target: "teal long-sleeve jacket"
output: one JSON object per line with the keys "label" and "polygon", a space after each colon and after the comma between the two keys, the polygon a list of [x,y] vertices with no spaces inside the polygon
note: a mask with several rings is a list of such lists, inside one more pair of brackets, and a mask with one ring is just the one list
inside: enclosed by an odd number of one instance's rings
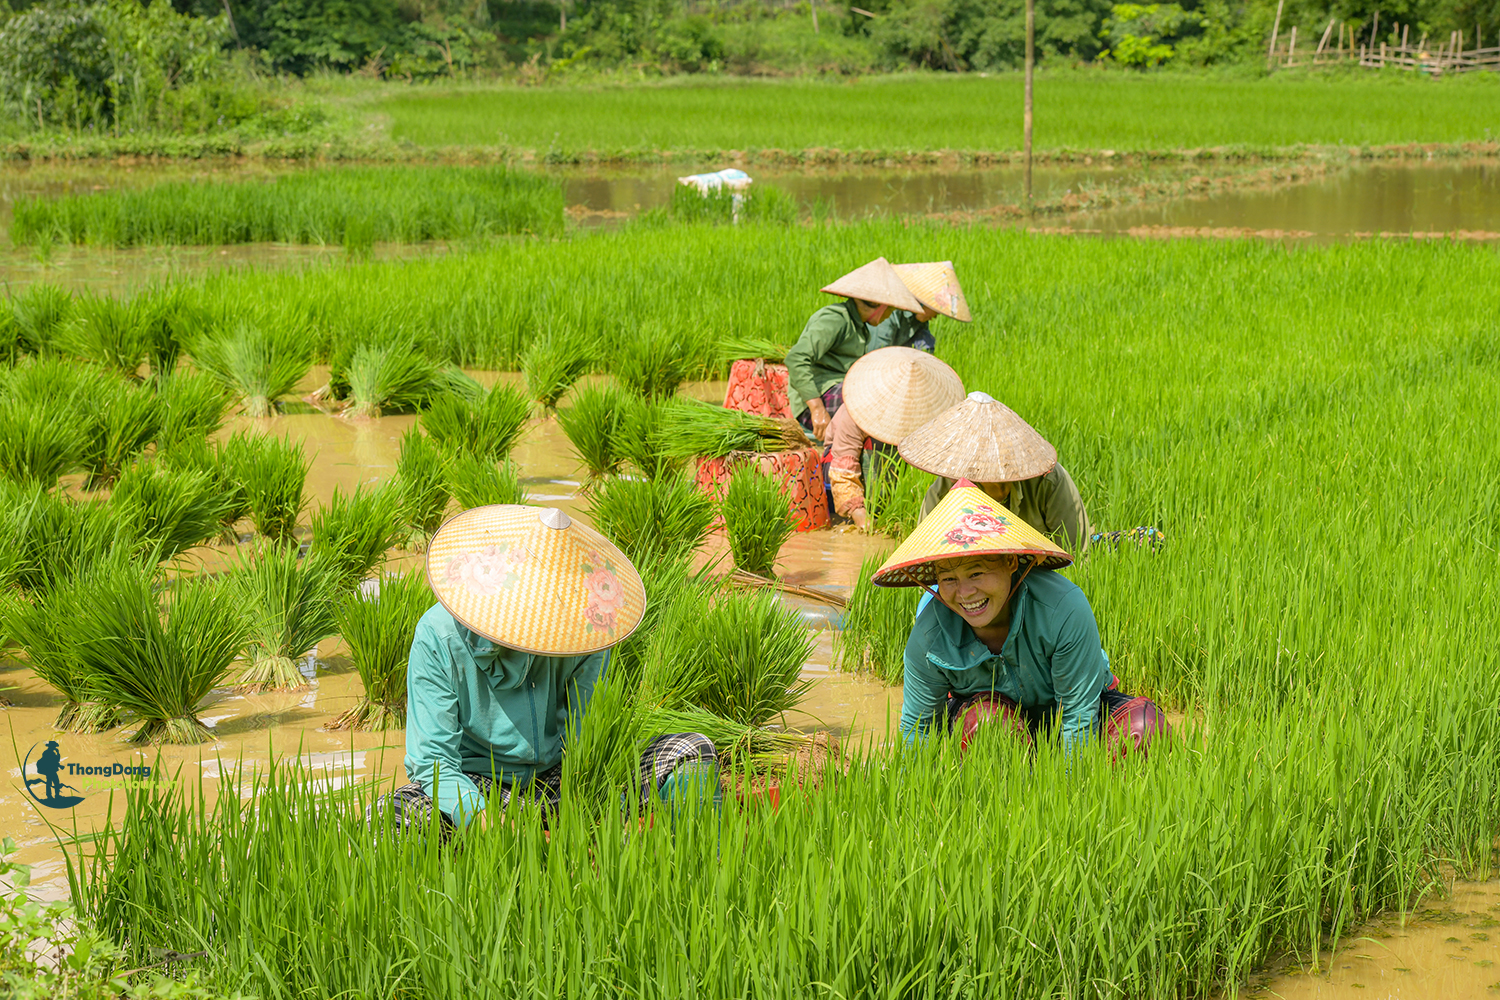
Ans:
{"label": "teal long-sleeve jacket", "polygon": [[462,626],[440,603],[425,612],[416,629],[408,661],[405,771],[458,827],[463,827],[483,810],[486,799],[465,772],[487,774],[521,783],[561,762],[566,732],[577,726],[605,664],[608,652],[576,657],[544,657],[500,646]]}
{"label": "teal long-sleeve jacket", "polygon": [[1011,698],[1024,708],[1055,708],[1059,713],[1062,738],[1065,748],[1086,737],[1098,716],[1100,695],[1112,678],[1090,605],[1079,587],[1054,571],[1036,570],[1027,575],[1013,599],[1011,627],[999,655],[994,654],[958,615],[929,595],[921,601],[905,651],[901,733],[909,740],[925,735],[934,719],[943,716],[949,691],[958,696],[992,692]]}

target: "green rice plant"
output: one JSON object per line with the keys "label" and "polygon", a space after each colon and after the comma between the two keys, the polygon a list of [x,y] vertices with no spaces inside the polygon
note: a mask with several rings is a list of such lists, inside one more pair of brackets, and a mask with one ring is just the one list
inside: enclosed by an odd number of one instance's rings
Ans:
{"label": "green rice plant", "polygon": [[329,727],[377,731],[405,728],[407,664],[414,632],[421,617],[435,604],[424,570],[417,568],[405,574],[385,576],[379,582],[378,591],[370,596],[358,591],[347,594],[338,605],[338,633],[350,648],[351,658],[365,689],[360,701]]}
{"label": "green rice plant", "polygon": [[660,399],[674,395],[689,375],[691,365],[681,339],[661,328],[656,326],[622,343],[612,356],[610,369],[621,385],[638,395],[650,399]]}
{"label": "green rice plant", "polygon": [[521,360],[523,377],[530,396],[548,410],[555,410],[559,399],[585,374],[594,366],[595,360],[590,345],[575,334],[555,332],[533,340],[524,353]]}
{"label": "green rice plant", "polygon": [[267,417],[273,415],[277,401],[292,391],[310,368],[312,356],[309,338],[303,330],[256,325],[243,321],[230,331],[219,331],[201,336],[192,346],[191,353],[194,364],[201,370],[219,380],[250,417]]}
{"label": "green rice plant", "polygon": [[125,469],[111,493],[109,505],[119,511],[121,523],[127,526],[142,553],[150,553],[160,560],[170,559],[186,549],[209,542],[223,530],[224,522],[235,504],[235,498],[221,489],[217,479],[210,470],[175,468],[160,462],[139,462]]}
{"label": "green rice plant", "polygon": [[522,504],[527,501],[527,495],[515,465],[509,460],[497,464],[470,454],[461,453],[447,458],[447,480],[449,492],[462,509],[494,504]]}
{"label": "green rice plant", "polygon": [[447,453],[469,453],[498,462],[505,459],[525,428],[530,416],[530,402],[519,388],[509,384],[498,384],[476,399],[456,393],[443,394],[432,400],[430,407],[421,417],[421,425],[435,443]]}
{"label": "green rice plant", "polygon": [[[301,443],[292,443],[290,437],[280,438],[239,431],[220,447],[217,455],[225,478],[243,491],[243,507],[258,533],[272,543],[284,544],[293,542],[297,520],[306,505],[305,485],[308,469]],[[241,507],[237,502],[232,509]]]}
{"label": "green rice plant", "polygon": [[84,487],[93,490],[110,485],[117,479],[127,464],[141,454],[159,435],[164,419],[164,405],[156,392],[137,383],[110,378],[101,385],[101,390],[90,402],[84,432],[84,445],[79,458],[88,475]]}
{"label": "green rice plant", "polygon": [[408,526],[425,537],[430,537],[442,523],[451,496],[445,454],[433,437],[423,434],[419,428],[413,426],[402,437],[395,481],[400,492],[402,516]]}
{"label": "green rice plant", "polygon": [[227,543],[234,544],[239,540],[235,529],[238,522],[250,516],[249,498],[244,485],[236,476],[231,462],[242,456],[243,448],[240,444],[228,448],[229,441],[210,446],[206,438],[189,437],[170,448],[158,448],[154,461],[169,470],[181,472],[200,472],[208,474],[223,505],[219,526],[219,537]]}
{"label": "green rice plant", "polygon": [[699,457],[720,457],[736,451],[770,452],[805,446],[810,443],[800,427],[794,421],[766,417],[695,400],[676,398],[661,404],[659,420],[656,429],[659,452],[670,459],[683,460]]}
{"label": "green rice plant", "polygon": [[7,577],[24,590],[36,591],[70,579],[102,559],[121,553],[133,553],[139,547],[132,526],[122,516],[118,505],[91,500],[81,502],[53,493],[43,486],[9,487],[0,482],[0,522],[6,531],[2,537],[8,540]]}
{"label": "green rice plant", "polygon": [[755,337],[731,337],[719,343],[718,363],[726,368],[733,361],[745,359],[760,359],[773,363],[783,362],[789,346],[774,341]]}
{"label": "green rice plant", "polygon": [[344,415],[356,418],[375,418],[387,413],[411,412],[426,404],[443,385],[442,370],[438,364],[414,350],[410,342],[378,346],[366,344],[357,348],[350,359],[347,371],[349,405]]}
{"label": "green rice plant", "polygon": [[77,414],[63,402],[48,403],[30,403],[9,395],[0,399],[0,475],[16,483],[37,483],[49,488],[56,483],[59,477],[77,467],[86,442],[84,429],[80,427]]}
{"label": "green rice plant", "polygon": [[739,193],[720,187],[703,193],[692,187],[677,184],[673,189],[665,212],[675,222],[725,224],[741,222],[788,225],[797,222],[798,208],[795,198],[787,192],[772,185],[757,183]]}
{"label": "green rice plant", "polygon": [[11,310],[17,330],[19,346],[22,351],[35,355],[58,349],[58,334],[73,312],[75,300],[69,292],[59,287],[38,282],[10,300]]}
{"label": "green rice plant", "polygon": [[717,514],[716,504],[698,489],[693,479],[685,475],[668,475],[649,480],[617,479],[603,481],[590,495],[587,511],[594,527],[614,541],[636,565],[660,559],[685,559],[702,546]]}
{"label": "green rice plant", "polygon": [[230,401],[221,382],[211,376],[178,371],[158,381],[157,393],[162,407],[161,427],[156,438],[159,452],[166,452],[183,446],[190,441],[202,442],[222,427]]}
{"label": "green rice plant", "polygon": [[263,547],[230,574],[239,604],[250,621],[248,661],[238,682],[250,691],[291,690],[305,687],[307,683],[295,660],[337,631],[337,600],[343,581],[342,568],[337,562],[314,558],[302,559],[296,546],[272,546]]}
{"label": "green rice plant", "polygon": [[236,658],[244,651],[252,623],[240,607],[240,592],[232,581],[180,581],[168,593],[161,590],[161,575],[155,567],[116,561],[102,563],[80,580],[88,585],[91,599],[83,605],[72,625],[77,656],[89,692],[136,714],[141,721],[130,742],[200,743],[212,740],[211,731],[196,717],[197,705],[227,676]]}
{"label": "green rice plant", "polygon": [[619,447],[619,430],[622,407],[628,404],[626,395],[619,387],[609,384],[586,386],[573,393],[570,406],[557,411],[558,423],[583,462],[589,482],[620,473],[625,457]]}
{"label": "green rice plant", "polygon": [[662,428],[668,403],[637,396],[627,392],[620,394],[617,420],[614,433],[610,443],[616,453],[621,456],[643,476],[652,479],[674,476],[680,471],[682,464],[680,459],[667,454]]}
{"label": "green rice plant", "polygon": [[20,325],[15,319],[13,310],[0,307],[0,362],[7,366],[14,366],[22,356],[24,349]]}
{"label": "green rice plant", "polygon": [[783,545],[795,530],[797,522],[786,493],[785,484],[764,473],[755,462],[746,462],[734,471],[721,504],[727,538],[734,563],[740,570],[768,577],[774,577],[774,564]]}
{"label": "green rice plant", "polygon": [[58,341],[70,353],[100,365],[104,369],[125,378],[136,379],[157,345],[147,314],[151,300],[145,296],[126,302],[107,295],[83,295],[75,301],[68,321],[59,332]]}
{"label": "green rice plant", "polygon": [[81,637],[77,624],[95,598],[90,591],[90,575],[85,573],[71,579],[56,579],[31,593],[31,601],[19,600],[11,605],[5,631],[26,654],[30,667],[42,680],[61,694],[64,700],[54,724],[60,730],[77,733],[101,732],[120,724],[120,710],[92,688],[77,647]]}
{"label": "green rice plant", "polygon": [[173,373],[184,346],[199,337],[211,324],[210,315],[199,306],[185,285],[167,284],[153,287],[132,299],[129,304],[147,345],[147,357],[152,379],[159,383]]}
{"label": "green rice plant", "polygon": [[872,530],[883,533],[898,540],[903,538],[915,528],[920,519],[922,500],[933,478],[930,474],[907,464],[895,456],[876,452],[866,461],[866,506]]}
{"label": "green rice plant", "polygon": [[402,494],[399,486],[384,484],[372,489],[358,487],[348,496],[336,488],[331,499],[315,511],[311,519],[311,558],[335,564],[341,588],[353,588],[384,562],[387,550],[400,543],[405,534],[401,512]]}
{"label": "green rice plant", "polygon": [[833,666],[836,670],[874,675],[891,686],[901,685],[904,675],[904,650],[912,629],[922,589],[906,587],[879,587],[870,582],[874,573],[885,562],[886,555],[873,555],[863,561],[847,606],[844,611],[842,629],[835,633],[833,647]]}

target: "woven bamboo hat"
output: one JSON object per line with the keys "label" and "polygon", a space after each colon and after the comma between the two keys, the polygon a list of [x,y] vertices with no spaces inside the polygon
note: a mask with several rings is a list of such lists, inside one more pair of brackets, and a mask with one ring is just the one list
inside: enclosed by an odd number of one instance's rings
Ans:
{"label": "woven bamboo hat", "polygon": [[898,453],[908,463],[922,470],[951,479],[966,479],[979,483],[1011,482],[1034,478],[1048,472],[1058,461],[1055,448],[1013,411],[984,392],[972,392],[960,403],[914,431],[899,443]]}
{"label": "woven bamboo hat", "polygon": [[895,271],[915,297],[927,307],[962,322],[970,322],[972,318],[965,298],[957,278],[954,266],[950,261],[898,264],[894,266]]}
{"label": "woven bamboo hat", "polygon": [[874,260],[848,273],[820,290],[827,293],[886,305],[910,312],[919,312],[923,308],[886,258],[879,257]]}
{"label": "woven bamboo hat", "polygon": [[560,510],[526,505],[489,505],[466,510],[445,522],[427,546],[428,581],[440,602],[461,624],[499,644],[530,653],[559,656],[589,654],[615,645],[633,632],[645,614],[646,594],[639,574],[620,550],[600,533],[576,521]]}
{"label": "woven bamboo hat", "polygon": [[872,582],[882,586],[936,586],[938,564],[945,559],[1010,554],[1035,559],[1040,568],[1055,569],[1071,564],[1072,556],[967,480],[961,480],[873,575]]}
{"label": "woven bamboo hat", "polygon": [[848,369],[843,384],[843,405],[849,408],[856,424],[867,434],[879,441],[898,444],[914,430],[963,400],[964,392],[961,380],[951,367],[929,353],[906,347],[880,348],[863,356]]}

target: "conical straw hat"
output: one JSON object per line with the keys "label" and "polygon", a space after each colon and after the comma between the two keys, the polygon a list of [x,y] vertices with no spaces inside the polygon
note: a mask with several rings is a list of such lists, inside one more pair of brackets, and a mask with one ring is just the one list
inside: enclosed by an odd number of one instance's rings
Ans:
{"label": "conical straw hat", "polygon": [[467,628],[501,645],[536,654],[562,656],[587,654],[613,646],[631,634],[643,617],[647,597],[639,574],[620,550],[600,533],[576,521],[560,510],[526,505],[489,505],[466,510],[445,522],[428,545],[427,572],[432,590],[447,610]]}
{"label": "conical straw hat", "polygon": [[1040,568],[1053,569],[1071,565],[1072,556],[970,482],[961,480],[873,575],[872,582],[882,586],[936,586],[937,563],[948,558],[1012,554],[1036,559]]}
{"label": "conical straw hat", "polygon": [[827,293],[878,303],[911,312],[920,312],[923,307],[903,282],[890,263],[883,256],[841,277],[820,290]]}
{"label": "conical straw hat", "polygon": [[946,364],[931,354],[910,348],[893,346],[879,349],[863,356],[850,367],[843,382],[843,405],[849,408],[856,424],[867,434],[880,441],[897,445],[914,430],[963,400],[964,390],[959,376]]}
{"label": "conical straw hat", "polygon": [[983,392],[971,392],[965,400],[914,431],[898,445],[899,454],[908,463],[922,470],[951,479],[966,479],[978,483],[1011,482],[1034,478],[1048,472],[1057,462],[1056,449],[1012,410]]}
{"label": "conical straw hat", "polygon": [[926,306],[942,314],[963,322],[970,322],[972,318],[952,261],[898,264],[893,266],[898,275],[914,296]]}

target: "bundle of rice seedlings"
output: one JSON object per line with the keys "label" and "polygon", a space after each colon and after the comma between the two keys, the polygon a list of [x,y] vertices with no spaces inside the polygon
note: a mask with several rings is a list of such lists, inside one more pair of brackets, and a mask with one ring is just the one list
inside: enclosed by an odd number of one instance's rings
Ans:
{"label": "bundle of rice seedlings", "polygon": [[785,492],[785,484],[767,475],[753,461],[742,464],[733,474],[721,504],[731,555],[736,566],[745,571],[768,577],[774,577],[773,567],[780,550],[795,529],[797,521]]}
{"label": "bundle of rice seedlings", "polygon": [[402,517],[407,525],[424,536],[430,536],[442,523],[450,496],[447,471],[447,461],[443,451],[433,438],[423,434],[417,427],[412,427],[402,438],[396,478],[400,492]]}
{"label": "bundle of rice seedlings", "polygon": [[293,541],[297,519],[306,503],[304,488],[308,470],[301,444],[292,442],[289,438],[277,438],[240,431],[219,449],[218,456],[226,478],[243,490],[243,504],[258,533],[275,544]]}
{"label": "bundle of rice seedlings", "polygon": [[36,354],[56,349],[59,331],[72,313],[74,301],[70,293],[60,287],[44,284],[34,284],[12,300],[11,309],[16,325],[20,348],[27,353]]}
{"label": "bundle of rice seedlings", "polygon": [[934,477],[894,457],[877,453],[871,456],[866,475],[866,507],[872,529],[901,540],[915,528],[920,519],[921,502]]}
{"label": "bundle of rice seedlings", "polygon": [[20,327],[11,309],[0,307],[0,363],[9,366],[16,364],[24,351]]}
{"label": "bundle of rice seedlings", "polygon": [[349,405],[344,415],[355,418],[375,418],[387,413],[411,412],[426,404],[432,396],[443,388],[443,369],[435,362],[414,350],[409,341],[390,345],[364,344],[355,350],[348,364],[347,375]]}
{"label": "bundle of rice seedlings", "polygon": [[184,344],[197,337],[210,323],[207,313],[191,299],[187,290],[181,284],[154,287],[132,298],[130,306],[147,346],[147,357],[152,378],[158,382],[172,375]]}
{"label": "bundle of rice seedlings", "polygon": [[183,446],[189,441],[203,441],[221,429],[230,401],[221,382],[208,375],[183,373],[178,371],[158,382],[157,393],[162,406],[161,425],[157,435],[158,452],[166,452]]}
{"label": "bundle of rice seedlings", "polygon": [[687,378],[690,370],[690,363],[680,339],[659,328],[626,341],[611,360],[611,369],[621,384],[633,392],[646,398],[657,399],[673,395]]}
{"label": "bundle of rice seedlings", "polygon": [[249,690],[290,690],[307,686],[296,660],[322,640],[337,632],[337,599],[342,581],[342,569],[336,562],[317,559],[300,559],[296,546],[266,546],[235,570],[230,579],[250,622],[248,662],[239,682]]}
{"label": "bundle of rice seedlings", "polygon": [[911,632],[922,591],[918,588],[877,587],[870,580],[886,559],[885,553],[865,558],[843,617],[843,628],[834,636],[833,663],[836,670],[873,674],[888,684],[899,685],[904,677],[904,649]]}
{"label": "bundle of rice seedlings", "polygon": [[97,562],[114,554],[129,553],[136,549],[136,539],[115,505],[94,501],[79,502],[49,492],[44,486],[35,485],[24,489],[7,489],[3,519],[7,547],[15,552],[9,559],[9,574],[14,583],[27,590],[38,590],[72,578]]}
{"label": "bundle of rice seedlings", "polygon": [[215,476],[208,470],[174,468],[159,462],[133,464],[120,476],[108,504],[118,510],[122,523],[128,527],[140,551],[153,553],[157,560],[166,560],[189,548],[210,541],[223,530],[223,523],[235,504],[235,498],[222,490]]}
{"label": "bundle of rice seedlings", "polygon": [[418,620],[435,603],[423,570],[419,568],[405,574],[383,577],[376,592],[368,596],[358,591],[346,595],[338,607],[338,632],[350,649],[351,658],[363,684],[365,692],[358,703],[328,726],[375,731],[405,727],[407,661]]}
{"label": "bundle of rice seedlings", "polygon": [[80,634],[76,626],[92,601],[86,578],[58,579],[32,593],[30,602],[19,600],[12,604],[5,630],[25,652],[31,667],[40,678],[63,696],[64,702],[54,723],[59,730],[77,733],[92,733],[111,728],[120,722],[119,708],[101,699],[91,689],[77,651]]}
{"label": "bundle of rice seedlings", "polygon": [[784,360],[789,347],[772,341],[751,337],[731,337],[719,342],[717,359],[720,366],[726,366],[736,360],[749,359],[756,359],[779,364]]}
{"label": "bundle of rice seedlings", "polygon": [[592,350],[578,337],[560,333],[554,333],[531,341],[521,359],[523,377],[531,397],[549,410],[555,409],[558,401],[594,364]]}
{"label": "bundle of rice seedlings", "polygon": [[140,455],[159,434],[164,414],[162,402],[155,392],[136,383],[112,379],[107,381],[99,394],[92,400],[85,426],[85,442],[80,458],[88,474],[84,488],[92,490],[108,486],[118,478],[128,462]]}
{"label": "bundle of rice seedlings", "polygon": [[661,446],[663,439],[660,425],[667,403],[643,398],[622,392],[613,444],[615,451],[627,461],[642,475],[648,478],[657,478],[674,474],[680,467],[681,461],[664,453]]}
{"label": "bundle of rice seedlings", "polygon": [[596,385],[583,388],[573,394],[571,407],[557,411],[558,423],[582,459],[589,482],[618,474],[626,457],[619,451],[619,427],[626,394],[615,385]]}
{"label": "bundle of rice seedlings", "polygon": [[117,561],[103,563],[83,579],[91,593],[72,624],[77,654],[89,693],[133,712],[142,719],[130,742],[201,743],[212,739],[210,730],[196,717],[196,707],[227,675],[249,638],[250,623],[239,607],[240,594],[231,581],[208,582],[182,581],[167,594],[160,590],[161,577],[156,568]]}
{"label": "bundle of rice seedlings", "polygon": [[703,544],[717,513],[715,503],[700,491],[690,477],[679,474],[644,480],[618,479],[604,481],[590,496],[588,514],[595,527],[614,541],[636,565],[662,559],[686,559]]}
{"label": "bundle of rice seedlings", "polygon": [[228,544],[235,544],[238,538],[235,528],[238,522],[250,515],[249,501],[244,486],[235,476],[228,460],[235,457],[237,449],[230,449],[226,459],[226,444],[210,445],[205,438],[189,437],[169,449],[159,448],[153,461],[172,471],[208,473],[223,503],[219,527],[219,537]]}
{"label": "bundle of rice seedlings", "polygon": [[106,295],[83,295],[75,303],[70,317],[56,339],[70,353],[89,360],[118,375],[133,379],[138,377],[154,346],[143,309]]}
{"label": "bundle of rice seedlings", "polygon": [[85,435],[77,414],[65,402],[31,403],[12,396],[0,398],[0,475],[16,483],[36,483],[50,488],[63,475],[77,466],[85,445]]}
{"label": "bundle of rice seedlings", "polygon": [[663,404],[656,428],[658,437],[657,450],[668,458],[682,460],[698,457],[720,457],[735,451],[772,452],[807,446],[810,442],[795,421],[762,416],[694,400],[678,398]]}
{"label": "bundle of rice seedlings", "polygon": [[220,381],[231,395],[240,401],[247,416],[266,417],[273,414],[276,401],[293,390],[309,369],[312,359],[312,339],[301,330],[275,331],[241,322],[233,331],[222,331],[200,337],[192,347],[192,358],[197,367]]}
{"label": "bundle of rice seedlings", "polygon": [[398,486],[383,485],[372,489],[358,488],[348,496],[336,488],[331,500],[315,512],[311,520],[311,557],[335,566],[340,587],[347,589],[356,585],[384,562],[387,550],[399,543],[404,536],[401,511],[402,495]]}
{"label": "bundle of rice seedlings", "polygon": [[447,477],[449,490],[459,506],[465,509],[492,504],[523,504],[528,500],[518,472],[510,459],[497,464],[476,456],[464,453],[447,458]]}
{"label": "bundle of rice seedlings", "polygon": [[718,585],[708,577],[709,566],[692,571],[686,558],[658,558],[634,563],[643,580],[647,599],[646,608],[641,624],[633,634],[611,649],[608,671],[613,675],[625,675],[638,681],[642,673],[642,665],[650,640],[664,616],[681,602]]}
{"label": "bundle of rice seedlings", "polygon": [[500,384],[476,398],[457,393],[447,393],[433,399],[428,410],[421,416],[421,425],[435,443],[448,453],[466,452],[498,462],[506,458],[525,427],[530,415],[531,403],[522,391],[513,385]]}

